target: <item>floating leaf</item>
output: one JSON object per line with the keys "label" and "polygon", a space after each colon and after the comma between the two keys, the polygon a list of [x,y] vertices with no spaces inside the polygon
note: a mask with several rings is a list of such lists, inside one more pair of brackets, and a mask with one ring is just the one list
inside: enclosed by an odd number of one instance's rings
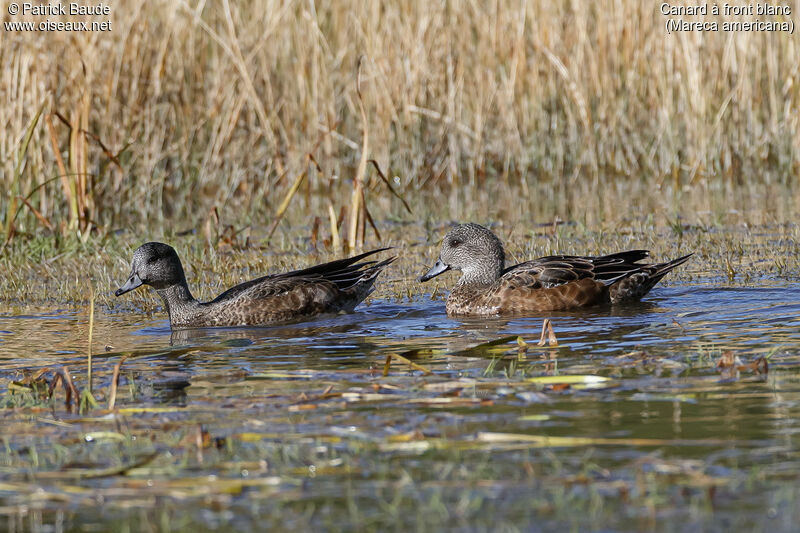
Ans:
{"label": "floating leaf", "polygon": [[493,357],[498,354],[508,351],[510,347],[505,345],[511,342],[517,342],[519,337],[515,335],[500,338],[479,344],[470,348],[453,353],[455,355],[465,357]]}
{"label": "floating leaf", "polygon": [[537,447],[567,447],[597,445],[620,445],[643,446],[659,446],[672,443],[671,441],[662,439],[651,439],[633,438],[629,439],[617,438],[597,438],[552,436],[509,433],[491,432],[479,432],[474,440],[481,442],[494,443],[523,443],[532,444]]}
{"label": "floating leaf", "polygon": [[611,379],[603,376],[593,375],[561,375],[559,376],[543,376],[528,378],[528,381],[532,382],[548,384],[557,383],[566,383],[570,384],[587,383],[597,383],[611,381]]}
{"label": "floating leaf", "polygon": [[424,440],[417,440],[419,441],[399,442],[388,442],[379,444],[378,449],[383,452],[395,451],[419,453],[423,453],[434,447],[431,442]]}
{"label": "floating leaf", "polygon": [[82,438],[87,442],[106,440],[125,441],[129,439],[123,434],[117,432],[105,431],[99,431],[95,432],[86,433]]}
{"label": "floating leaf", "polygon": [[446,353],[446,351],[441,349],[423,348],[419,348],[406,351],[400,353],[404,357],[411,360],[416,359],[430,359],[435,357]]}
{"label": "floating leaf", "polygon": [[180,407],[129,407],[117,409],[118,414],[128,414],[151,413],[171,413],[186,412],[187,409]]}
{"label": "floating leaf", "polygon": [[534,414],[532,415],[527,415],[519,417],[517,420],[522,421],[544,421],[551,420],[552,416],[545,414]]}
{"label": "floating leaf", "polygon": [[383,376],[387,377],[391,362],[391,358],[395,358],[404,363],[408,364],[412,369],[423,372],[424,375],[429,375],[433,373],[430,370],[422,366],[417,364],[410,360],[399,354],[391,353],[386,356],[386,362],[384,366]]}
{"label": "floating leaf", "polygon": [[271,372],[266,372],[264,373],[259,373],[248,375],[248,379],[309,379],[314,376],[310,374],[291,373]]}
{"label": "floating leaf", "polygon": [[693,403],[697,403],[698,399],[698,394],[682,394],[650,393],[640,392],[633,394],[630,398],[631,400],[642,401],[661,401]]}
{"label": "floating leaf", "polygon": [[574,387],[578,389],[595,388],[601,388],[609,386],[614,381],[609,378],[603,376],[593,375],[560,375],[558,376],[543,376],[527,378],[526,381],[540,385],[545,386],[565,388],[570,387]]}

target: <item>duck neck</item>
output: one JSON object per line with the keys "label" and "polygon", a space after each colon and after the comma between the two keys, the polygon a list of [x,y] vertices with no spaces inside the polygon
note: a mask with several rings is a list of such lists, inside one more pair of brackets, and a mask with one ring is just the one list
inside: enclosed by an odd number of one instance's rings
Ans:
{"label": "duck neck", "polygon": [[457,285],[462,286],[485,286],[492,285],[499,278],[502,271],[502,264],[491,263],[476,265],[470,269],[462,271],[462,276]]}
{"label": "duck neck", "polygon": [[175,284],[163,289],[157,289],[157,292],[162,299],[169,315],[171,325],[179,325],[186,322],[195,312],[198,306],[198,303],[191,294],[185,281]]}

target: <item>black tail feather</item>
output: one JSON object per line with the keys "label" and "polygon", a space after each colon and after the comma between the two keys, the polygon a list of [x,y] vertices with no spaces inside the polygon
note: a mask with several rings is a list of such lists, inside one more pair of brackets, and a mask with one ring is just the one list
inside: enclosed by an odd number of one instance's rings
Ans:
{"label": "black tail feather", "polygon": [[651,287],[657,283],[667,274],[677,267],[689,260],[693,255],[692,253],[686,255],[670,261],[663,263],[653,265],[654,270],[650,275],[651,280],[653,280]]}
{"label": "black tail feather", "polygon": [[361,263],[352,266],[347,270],[340,271],[333,275],[323,276],[328,280],[336,284],[340,290],[345,290],[361,282],[372,280],[388,265],[397,258],[394,256],[379,262],[373,261]]}
{"label": "black tail feather", "polygon": [[637,271],[633,272],[628,276],[624,276],[610,287],[612,303],[619,303],[638,300],[649,292],[661,279],[678,266],[686,262],[693,254],[689,254],[679,258],[663,263],[644,265],[640,265]]}
{"label": "black tail feather", "polygon": [[350,272],[361,267],[355,264],[362,259],[374,254],[390,249],[390,247],[385,248],[375,249],[358,255],[343,259],[335,260],[330,262],[317,265],[304,269],[287,272],[277,275],[281,277],[309,277],[322,276],[327,278],[341,272]]}

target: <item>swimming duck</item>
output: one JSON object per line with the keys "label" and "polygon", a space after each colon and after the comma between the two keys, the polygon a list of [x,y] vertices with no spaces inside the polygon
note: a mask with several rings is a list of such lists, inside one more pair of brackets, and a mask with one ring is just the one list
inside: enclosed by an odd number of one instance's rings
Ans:
{"label": "swimming duck", "polygon": [[692,254],[668,262],[656,264],[642,264],[638,262],[650,256],[647,250],[634,250],[596,257],[585,257],[561,255],[545,257],[504,268],[505,256],[502,242],[488,229],[473,222],[454,226],[443,239],[439,258],[431,269],[418,279],[423,282],[452,269],[463,273],[447,300],[446,307],[447,315],[496,315],[559,311],[638,300],[669,272],[686,261]]}
{"label": "swimming duck", "polygon": [[323,313],[350,312],[372,292],[375,278],[395,257],[379,261],[358,262],[387,248],[373,250],[359,255],[314,266],[300,270],[266,276],[240,284],[226,291],[210,302],[199,302],[190,293],[181,262],[173,247],[159,242],[147,242],[134,251],[131,273],[126,283],[114,293],[118,297],[144,284],[153,287],[162,299],[167,310],[172,328],[261,325],[312,318]]}

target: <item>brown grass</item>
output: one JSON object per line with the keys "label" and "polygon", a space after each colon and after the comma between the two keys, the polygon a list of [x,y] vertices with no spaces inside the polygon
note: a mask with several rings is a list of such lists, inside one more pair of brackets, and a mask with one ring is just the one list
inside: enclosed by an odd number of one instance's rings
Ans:
{"label": "brown grass", "polygon": [[[413,218],[466,218],[482,206],[489,216],[573,217],[591,206],[590,222],[617,216],[627,209],[677,209],[687,191],[701,209],[720,188],[757,204],[770,184],[792,182],[798,165],[798,46],[796,37],[782,33],[666,33],[657,2],[626,0],[614,3],[500,2],[277,2],[256,0],[248,3],[158,1],[112,5],[112,32],[0,32],[0,169],[0,213],[6,222],[20,208],[15,227],[21,233],[48,231],[48,226],[85,235],[94,228],[177,226],[176,230],[198,225],[217,207],[226,223],[267,225],[298,175],[309,172],[285,217],[286,224],[310,224],[361,200],[355,180],[369,158],[376,160],[400,194],[414,206],[428,207]],[[404,215],[403,207],[367,166],[364,197],[375,219]],[[26,130],[43,104],[45,120],[38,121],[26,151],[20,154]],[[355,221],[344,220],[339,227],[344,242],[354,242]],[[361,116],[355,70],[360,59],[364,122]],[[307,167],[308,153],[318,161],[321,171]]]}

